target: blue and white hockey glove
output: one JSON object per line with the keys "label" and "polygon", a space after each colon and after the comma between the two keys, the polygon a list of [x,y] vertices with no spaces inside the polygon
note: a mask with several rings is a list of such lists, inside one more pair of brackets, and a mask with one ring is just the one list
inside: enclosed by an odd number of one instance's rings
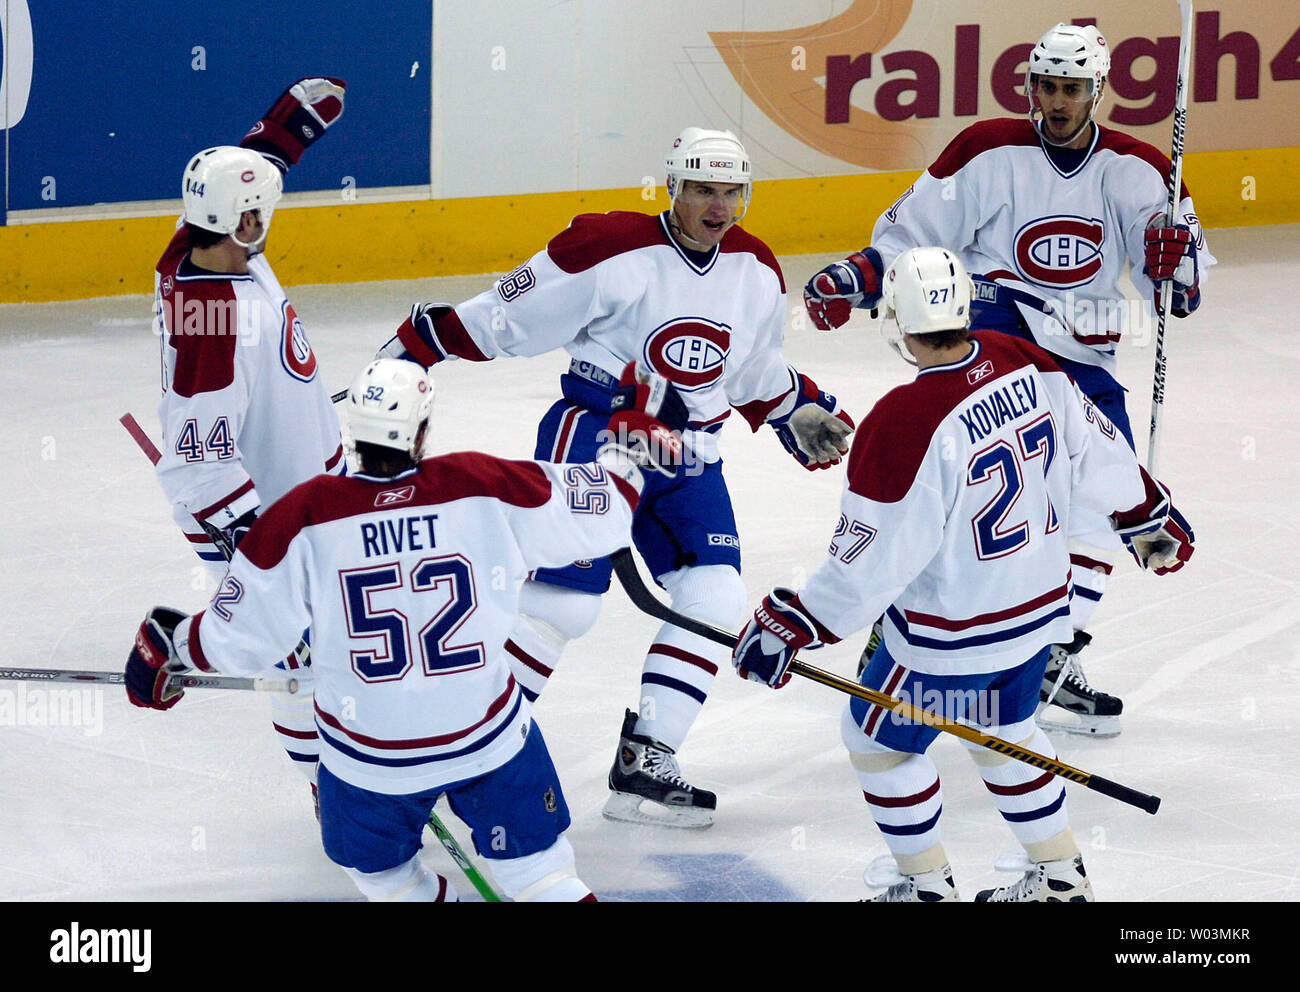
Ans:
{"label": "blue and white hockey glove", "polygon": [[881,283],[884,271],[883,261],[877,251],[869,247],[821,270],[806,285],[804,291],[805,308],[817,329],[828,330],[839,327],[846,323],[853,308],[869,309],[873,318],[877,315],[877,307],[881,298]]}
{"label": "blue and white hockey glove", "polygon": [[[1148,227],[1144,233],[1145,253],[1144,273],[1157,285],[1155,299],[1158,306],[1160,295],[1160,283],[1173,279],[1171,310],[1175,316],[1184,317],[1196,310],[1200,303],[1198,258],[1195,238],[1187,225],[1179,224],[1173,227],[1163,226]],[[1158,218],[1155,223],[1159,224],[1163,221]]]}
{"label": "blue and white hockey glove", "polygon": [[781,410],[793,399],[790,409],[768,420],[786,450],[808,470],[826,469],[838,463],[849,450],[848,437],[856,427],[853,418],[840,407],[835,397],[819,389],[815,382],[801,373],[796,373],[796,383],[792,397],[775,409]]}
{"label": "blue and white hockey glove", "polygon": [[265,154],[284,171],[298,162],[304,150],[320,138],[342,115],[346,82],[336,77],[308,77],[293,83],[239,143],[243,146]]}
{"label": "blue and white hockey glove", "polygon": [[1148,496],[1142,503],[1130,510],[1113,514],[1112,519],[1116,532],[1140,566],[1161,576],[1181,569],[1194,552],[1194,532],[1185,517],[1173,506],[1169,489],[1142,470]]}
{"label": "blue and white hockey glove", "polygon": [[178,656],[173,639],[176,626],[189,615],[179,611],[163,607],[155,607],[148,614],[138,630],[125,667],[124,680],[129,700],[135,706],[160,710],[170,709],[183,697],[184,689],[167,685],[174,674],[187,670],[189,666]]}
{"label": "blue and white hockey glove", "polygon": [[732,663],[740,677],[776,688],[783,688],[792,678],[787,669],[798,651],[803,648],[821,647],[814,622],[792,602],[796,595],[791,589],[775,588],[762,602],[741,634],[733,651]]}

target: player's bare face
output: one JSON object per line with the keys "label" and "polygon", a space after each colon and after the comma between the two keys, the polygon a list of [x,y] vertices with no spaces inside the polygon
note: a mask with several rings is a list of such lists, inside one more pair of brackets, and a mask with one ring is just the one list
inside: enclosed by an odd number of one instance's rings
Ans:
{"label": "player's bare face", "polygon": [[742,186],[738,184],[699,182],[687,180],[675,199],[673,209],[677,227],[684,236],[699,245],[710,248],[717,244],[734,223],[739,210]]}
{"label": "player's bare face", "polygon": [[1086,126],[1091,115],[1093,96],[1088,81],[1074,78],[1046,76],[1037,76],[1035,82],[1034,97],[1043,119],[1043,126],[1049,139],[1054,143],[1073,148],[1083,147],[1091,137],[1091,132]]}

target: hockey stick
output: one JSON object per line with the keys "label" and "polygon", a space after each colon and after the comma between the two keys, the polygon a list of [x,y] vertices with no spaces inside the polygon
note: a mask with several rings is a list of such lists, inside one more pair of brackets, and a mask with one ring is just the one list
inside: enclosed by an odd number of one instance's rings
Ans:
{"label": "hockey stick", "polygon": [[[1159,797],[1145,794],[1107,779],[1094,775],[986,733],[981,730],[918,708],[905,701],[871,689],[795,659],[788,667],[790,672],[874,704],[914,723],[921,723],[969,742],[1034,766],[1155,815],[1161,802]],[[629,549],[624,548],[611,555],[614,570],[633,604],[643,612],[719,644],[734,648],[739,637],[724,630],[679,614],[658,599],[644,583]]]}
{"label": "hockey stick", "polygon": [[[1189,71],[1193,7],[1192,0],[1179,0],[1181,16],[1180,42],[1173,130],[1165,223],[1169,227],[1175,223],[1180,199],[1183,152],[1185,141],[1187,105],[1188,100],[1186,87]],[[1167,364],[1164,348],[1164,341],[1166,321],[1172,302],[1173,282],[1172,278],[1161,284],[1160,301],[1155,342],[1155,362],[1153,376],[1153,393],[1147,461],[1147,470],[1153,476],[1157,476],[1158,448],[1164,399]]]}
{"label": "hockey stick", "polygon": [[[296,694],[298,686],[297,680],[225,679],[205,678],[201,676],[172,676],[169,685],[174,684],[179,678],[182,688],[246,688],[267,691],[283,691]],[[162,454],[129,411],[120,417],[119,421],[135,441],[142,451],[156,467]],[[221,685],[199,684],[202,682],[245,682],[256,683],[265,682],[267,686],[255,685]],[[114,681],[121,682],[121,676]]]}
{"label": "hockey stick", "polygon": [[485,902],[503,902],[502,898],[472,863],[452,834],[444,825],[432,809],[429,815],[429,826],[444,848],[466,877],[483,898]]}
{"label": "hockey stick", "polygon": [[[178,685],[182,688],[244,690],[295,693],[299,687],[296,679],[272,680],[263,679],[218,677],[198,675],[173,675],[169,681],[169,685]],[[83,682],[118,685],[125,684],[124,672],[3,668],[0,671],[0,680],[55,682]]]}

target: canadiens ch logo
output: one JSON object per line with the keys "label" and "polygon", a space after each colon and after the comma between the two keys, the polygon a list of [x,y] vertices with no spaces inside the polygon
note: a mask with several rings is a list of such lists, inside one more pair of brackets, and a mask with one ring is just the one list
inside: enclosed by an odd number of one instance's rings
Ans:
{"label": "canadiens ch logo", "polygon": [[1032,282],[1061,289],[1081,286],[1092,280],[1100,270],[1104,261],[1102,249],[1105,234],[1103,222],[1095,217],[1090,219],[1072,215],[1059,215],[1036,220],[1022,227],[1014,239],[1015,263],[1021,275]]}
{"label": "canadiens ch logo", "polygon": [[680,390],[688,392],[708,387],[718,381],[724,373],[730,346],[730,329],[727,325],[714,322],[701,317],[681,317],[665,322],[649,334],[643,346],[643,357],[651,368],[668,379]]}
{"label": "canadiens ch logo", "polygon": [[305,382],[313,379],[317,370],[317,361],[300,320],[291,303],[286,299],[282,305],[282,329],[280,353],[283,366],[290,375]]}

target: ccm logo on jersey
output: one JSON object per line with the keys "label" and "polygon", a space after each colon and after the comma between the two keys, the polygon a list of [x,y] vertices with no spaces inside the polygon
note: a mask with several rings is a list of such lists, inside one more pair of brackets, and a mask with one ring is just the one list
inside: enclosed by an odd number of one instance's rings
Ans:
{"label": "ccm logo on jersey", "polygon": [[396,489],[384,490],[377,494],[373,505],[377,508],[382,508],[408,502],[412,499],[415,493],[415,485],[408,485]]}
{"label": "ccm logo on jersey", "polygon": [[681,317],[665,322],[648,335],[643,346],[643,357],[651,368],[668,379],[680,390],[690,392],[710,386],[719,380],[724,372],[730,345],[730,329],[728,325],[713,322],[701,317]]}
{"label": "ccm logo on jersey", "polygon": [[707,536],[708,545],[713,546],[724,546],[733,547],[739,549],[740,545],[738,538],[734,535],[712,533]]}
{"label": "ccm logo on jersey", "polygon": [[282,305],[282,329],[280,353],[283,366],[290,375],[305,382],[313,379],[317,370],[317,361],[300,320],[291,303],[286,299]]}
{"label": "ccm logo on jersey", "polygon": [[1023,277],[1040,284],[1060,288],[1079,287],[1092,280],[1101,269],[1104,259],[1102,249],[1105,233],[1102,221],[1069,214],[1038,219],[1022,227],[1014,239],[1014,255],[1017,268]]}

